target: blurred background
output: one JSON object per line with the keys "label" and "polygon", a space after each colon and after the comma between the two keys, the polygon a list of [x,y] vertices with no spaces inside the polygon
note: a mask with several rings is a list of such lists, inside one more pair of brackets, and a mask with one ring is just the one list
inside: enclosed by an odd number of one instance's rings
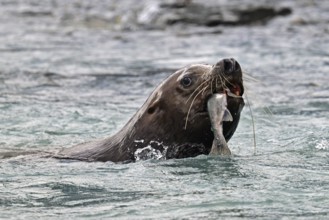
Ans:
{"label": "blurred background", "polygon": [[[71,163],[39,158],[27,160],[23,157],[0,161],[0,218],[16,218],[18,213],[23,218],[57,218],[61,215],[67,215],[73,218],[90,217],[133,218],[182,218],[188,216],[198,218],[210,218],[242,216],[247,217],[307,216],[316,218],[328,216],[326,193],[329,185],[329,74],[329,2],[319,0],[229,0],[164,0],[107,0],[43,0],[0,0],[0,148],[1,152],[34,150],[53,152],[85,141],[108,136],[121,128],[143,103],[155,87],[175,70],[192,63],[215,63],[222,58],[233,57],[238,61],[245,73],[246,103],[238,129],[229,144],[235,158],[228,161],[204,157],[167,161],[143,161],[128,165],[116,165],[109,163]],[[252,117],[248,105],[252,109],[256,136],[256,150],[253,145]],[[57,211],[51,211],[48,207],[55,207]]]}

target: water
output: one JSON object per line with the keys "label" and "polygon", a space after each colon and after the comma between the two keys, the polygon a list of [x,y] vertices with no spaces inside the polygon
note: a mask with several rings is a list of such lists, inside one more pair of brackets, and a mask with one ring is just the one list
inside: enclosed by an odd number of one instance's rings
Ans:
{"label": "water", "polygon": [[[0,219],[60,219],[64,218],[119,219],[190,219],[247,218],[274,219],[281,218],[328,219],[329,161],[329,70],[328,5],[326,1],[277,1],[278,5],[293,7],[293,13],[289,16],[275,18],[264,25],[207,28],[190,25],[183,28],[179,26],[162,29],[146,30],[130,22],[134,14],[127,7],[142,11],[144,2],[132,5],[129,1],[92,2],[80,1],[59,1],[0,1],[0,152],[17,151],[56,151],[91,139],[108,136],[121,128],[143,103],[152,90],[167,76],[176,69],[191,63],[199,62],[214,63],[224,57],[235,57],[247,73],[259,81],[245,79],[246,93],[254,115],[257,145],[254,150],[251,115],[247,107],[243,110],[240,124],[229,145],[234,157],[230,159],[205,156],[176,160],[149,160],[126,164],[76,162],[64,160],[46,159],[34,155],[0,160]],[[240,1],[226,2],[222,3],[240,6]],[[125,16],[119,19],[116,15],[124,12]]]}

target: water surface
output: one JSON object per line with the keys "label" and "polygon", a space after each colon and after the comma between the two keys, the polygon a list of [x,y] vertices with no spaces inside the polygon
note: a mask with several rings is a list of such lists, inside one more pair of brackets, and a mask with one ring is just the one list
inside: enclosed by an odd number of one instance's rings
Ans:
{"label": "water surface", "polygon": [[[149,160],[128,164],[74,162],[25,155],[0,161],[0,219],[31,219],[37,217],[44,219],[79,218],[158,219],[187,219],[250,218],[273,219],[281,218],[328,219],[329,161],[329,71],[328,4],[324,1],[277,1],[282,5],[292,7],[292,15],[272,19],[264,25],[204,27],[196,26],[176,26],[163,29],[144,29],[137,26],[127,28],[130,13],[127,6],[143,12],[145,1],[132,6],[130,1],[93,2],[88,5],[86,1],[68,3],[59,0],[50,2],[28,1],[0,1],[0,152],[17,151],[39,151],[54,152],[81,142],[108,136],[119,130],[144,102],[153,89],[173,71],[191,63],[203,62],[212,64],[225,57],[233,57],[238,60],[245,72],[257,81],[245,78],[246,94],[245,98],[252,110],[255,123],[256,150],[253,145],[252,117],[247,105],[243,111],[241,121],[235,134],[228,144],[235,157],[228,159],[205,156],[176,160]],[[110,17],[123,12],[129,17],[116,22]],[[222,2],[226,4],[240,5],[239,1]]]}

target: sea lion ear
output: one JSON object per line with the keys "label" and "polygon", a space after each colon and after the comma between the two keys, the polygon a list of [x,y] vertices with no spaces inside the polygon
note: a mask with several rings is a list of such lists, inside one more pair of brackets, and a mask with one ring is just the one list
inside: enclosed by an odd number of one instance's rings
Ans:
{"label": "sea lion ear", "polygon": [[147,111],[149,114],[153,114],[155,112],[160,108],[160,104],[161,92],[157,92],[151,101],[148,107]]}

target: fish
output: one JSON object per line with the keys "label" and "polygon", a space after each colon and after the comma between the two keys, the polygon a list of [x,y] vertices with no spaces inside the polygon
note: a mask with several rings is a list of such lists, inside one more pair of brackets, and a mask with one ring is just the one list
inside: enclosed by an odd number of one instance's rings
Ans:
{"label": "fish", "polygon": [[213,134],[214,132],[214,138],[211,149],[209,155],[216,155],[227,156],[231,155],[231,151],[230,150],[223,134],[223,122],[226,121],[233,121],[233,118],[230,112],[227,108],[227,95],[224,93],[216,93],[211,96],[207,102],[207,106],[208,112],[210,118]]}

